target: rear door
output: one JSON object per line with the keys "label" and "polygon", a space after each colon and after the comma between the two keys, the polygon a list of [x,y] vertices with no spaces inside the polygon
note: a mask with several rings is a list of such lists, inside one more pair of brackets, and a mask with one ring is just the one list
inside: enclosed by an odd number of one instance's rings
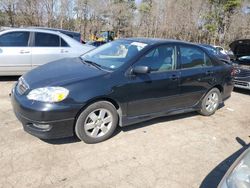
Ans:
{"label": "rear door", "polygon": [[179,58],[180,62],[179,67],[181,72],[180,87],[180,91],[181,95],[180,99],[182,102],[182,108],[186,108],[194,106],[197,103],[213,84],[215,80],[212,62],[208,55],[201,49],[195,46],[191,45],[184,45],[184,44],[179,46]]}
{"label": "rear door", "polygon": [[35,32],[34,35],[34,40],[32,50],[32,67],[34,67],[45,64],[46,63],[60,59],[68,56],[69,51],[69,47],[67,43],[63,40],[61,39],[59,35],[47,33],[39,32]]}
{"label": "rear door", "polygon": [[0,75],[20,75],[31,69],[31,47],[29,47],[29,44],[30,32],[22,31],[10,31],[10,32],[2,34],[0,37]]}

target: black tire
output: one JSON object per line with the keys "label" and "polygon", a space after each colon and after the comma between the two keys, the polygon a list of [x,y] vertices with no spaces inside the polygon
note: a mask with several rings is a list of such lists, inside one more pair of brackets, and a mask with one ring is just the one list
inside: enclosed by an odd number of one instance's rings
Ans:
{"label": "black tire", "polygon": [[[220,89],[214,88],[212,89],[207,93],[203,99],[201,104],[201,108],[198,112],[202,115],[207,116],[213,115],[218,108],[221,101],[221,94],[219,90]],[[208,103],[209,98],[211,98],[211,95],[216,95],[218,96],[218,100],[215,107],[210,109],[211,110],[207,110],[209,109],[207,102]],[[213,106],[216,104],[212,105]]]}
{"label": "black tire", "polygon": [[[110,102],[104,101],[100,101],[92,104],[82,111],[80,115],[78,116],[75,127],[75,132],[78,138],[86,143],[91,144],[101,142],[111,137],[117,126],[118,122],[118,116],[116,108]],[[93,137],[91,135],[98,126],[96,124],[98,123],[93,123],[95,124],[93,130],[89,132],[86,128],[86,121],[91,118],[90,117],[91,112],[92,114],[98,112],[98,110],[105,110],[108,112],[110,112],[109,115],[112,116],[112,120],[109,124],[109,128],[105,134],[102,132],[101,133],[105,135]],[[102,131],[100,126],[98,132]],[[99,120],[99,116],[97,115]],[[101,124],[104,125],[104,123]]]}

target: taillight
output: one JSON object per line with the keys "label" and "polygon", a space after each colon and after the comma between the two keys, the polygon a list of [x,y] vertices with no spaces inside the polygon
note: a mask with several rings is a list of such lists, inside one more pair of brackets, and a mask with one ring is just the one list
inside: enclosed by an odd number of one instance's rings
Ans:
{"label": "taillight", "polygon": [[234,67],[232,67],[231,72],[231,76],[235,76],[237,74],[238,70]]}

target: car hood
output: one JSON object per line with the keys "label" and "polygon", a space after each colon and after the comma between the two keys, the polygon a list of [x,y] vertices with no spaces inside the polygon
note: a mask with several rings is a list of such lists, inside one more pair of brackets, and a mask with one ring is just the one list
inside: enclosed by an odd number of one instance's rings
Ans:
{"label": "car hood", "polygon": [[231,43],[229,46],[233,52],[235,56],[237,59],[243,56],[250,56],[250,39],[245,39],[241,40],[237,40]]}
{"label": "car hood", "polygon": [[86,53],[96,48],[96,47],[91,45],[85,44],[80,44],[79,47],[77,47],[80,52],[81,50],[81,55]]}
{"label": "car hood", "polygon": [[77,58],[69,58],[63,59],[49,63],[46,64],[38,67],[30,71],[24,75],[23,76],[24,79],[27,83],[31,89],[34,88],[49,86],[60,86],[68,84],[78,80],[85,80],[106,74],[107,72],[99,69],[91,65],[84,63],[79,57]]}

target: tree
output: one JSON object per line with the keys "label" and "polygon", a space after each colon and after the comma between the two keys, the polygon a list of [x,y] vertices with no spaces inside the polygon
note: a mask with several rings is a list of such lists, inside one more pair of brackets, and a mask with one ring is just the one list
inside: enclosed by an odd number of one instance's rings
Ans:
{"label": "tree", "polygon": [[240,8],[249,6],[247,1],[239,0],[141,0],[139,3],[134,0],[0,0],[0,26],[12,26],[16,27],[23,26],[38,26],[53,27],[72,30],[81,32],[84,39],[87,40],[89,35],[95,33],[99,33],[104,30],[113,30],[121,37],[132,37],[130,36],[170,38],[185,40],[193,42],[227,45],[231,41],[239,37],[244,38],[250,37],[250,15],[246,11],[242,12]]}
{"label": "tree", "polygon": [[214,35],[214,42],[219,41],[219,43],[223,43],[225,38],[225,33],[228,31],[231,19],[232,16],[235,12],[241,5],[241,0],[208,0],[209,6],[209,11],[205,17],[206,20],[206,24],[204,26],[208,31]]}

